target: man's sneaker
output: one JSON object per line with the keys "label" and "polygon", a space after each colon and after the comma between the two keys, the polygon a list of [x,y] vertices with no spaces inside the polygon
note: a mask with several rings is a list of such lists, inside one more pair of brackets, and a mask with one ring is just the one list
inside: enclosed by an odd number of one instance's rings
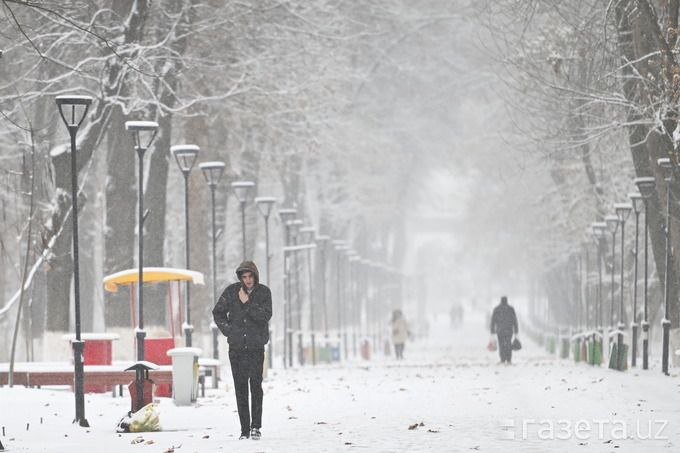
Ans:
{"label": "man's sneaker", "polygon": [[249,439],[247,438],[249,438],[249,434],[247,433],[242,433],[239,438],[239,440]]}
{"label": "man's sneaker", "polygon": [[260,440],[261,436],[261,433],[259,429],[257,428],[252,428],[250,434],[251,439],[256,440]]}

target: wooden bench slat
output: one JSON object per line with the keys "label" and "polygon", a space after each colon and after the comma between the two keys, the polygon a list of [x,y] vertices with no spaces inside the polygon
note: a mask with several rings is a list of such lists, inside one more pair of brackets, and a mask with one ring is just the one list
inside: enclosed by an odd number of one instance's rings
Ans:
{"label": "wooden bench slat", "polygon": [[[40,371],[18,372],[14,372],[14,385],[33,386],[58,385],[74,385],[74,371]],[[96,371],[91,369],[84,372],[84,385],[126,385],[135,380],[135,374],[131,372],[121,371]],[[168,370],[153,370],[149,372],[149,377],[156,384],[172,384],[172,371]],[[8,385],[8,372],[0,372],[0,385]]]}

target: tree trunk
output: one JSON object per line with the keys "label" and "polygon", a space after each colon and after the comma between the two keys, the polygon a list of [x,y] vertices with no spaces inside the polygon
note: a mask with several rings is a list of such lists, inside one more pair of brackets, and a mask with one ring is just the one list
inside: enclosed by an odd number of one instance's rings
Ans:
{"label": "tree trunk", "polygon": [[[137,156],[124,125],[125,119],[120,108],[115,107],[111,117],[111,125],[108,134],[106,161],[107,172],[105,189],[106,197],[106,207],[104,237],[105,256],[104,265],[104,276],[135,267],[136,257],[135,237],[137,217],[136,212],[137,188]],[[127,301],[128,291],[120,291],[116,293],[109,293],[107,297],[108,301],[105,305],[106,326],[129,326],[130,315]]]}

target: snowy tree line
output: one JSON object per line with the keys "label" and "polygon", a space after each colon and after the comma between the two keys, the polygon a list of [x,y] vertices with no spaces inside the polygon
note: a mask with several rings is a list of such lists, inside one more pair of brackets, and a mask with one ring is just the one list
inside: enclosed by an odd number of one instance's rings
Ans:
{"label": "snowy tree line", "polygon": [[[651,281],[650,324],[657,327],[663,314],[663,283],[666,270],[664,225],[667,186],[656,159],[669,156],[676,165],[680,163],[677,106],[680,75],[677,52],[679,2],[675,1],[621,0],[609,2],[511,0],[486,3],[480,15],[493,37],[484,45],[495,58],[505,87],[499,91],[505,99],[513,126],[507,136],[508,142],[524,151],[540,170],[532,178],[533,206],[529,229],[531,239],[526,245],[537,278],[533,287],[551,301],[549,319],[562,325],[573,325],[585,315],[576,303],[585,296],[594,301],[597,282],[597,247],[605,257],[605,324],[609,324],[609,274],[616,272],[614,301],[618,301],[619,244],[616,260],[612,261],[609,233],[594,245],[589,225],[613,213],[613,204],[628,201],[627,194],[635,190],[634,177],[655,177],[656,188],[648,203],[652,277]],[[622,320],[626,324],[632,320],[634,220],[632,215],[627,223],[624,252],[626,311]],[[670,317],[674,328],[680,320],[678,297],[680,263],[671,255]],[[671,241],[673,251],[680,246],[679,205],[671,202]],[[676,176],[671,188],[672,198],[678,199],[680,185]],[[640,268],[638,285],[642,283],[643,275]]]}
{"label": "snowy tree line", "polygon": [[[228,184],[240,178],[257,182],[257,196],[277,196],[279,207],[296,207],[301,217],[327,235],[347,239],[362,256],[399,267],[404,255],[403,215],[408,192],[418,185],[430,161],[446,154],[446,147],[428,149],[413,136],[428,123],[418,114],[431,103],[399,105],[401,94],[410,84],[435,85],[442,76],[439,55],[451,62],[458,58],[449,46],[455,39],[461,10],[437,1],[422,10],[406,1],[387,0],[360,5],[329,1],[250,2],[161,0],[32,2],[6,0],[1,3],[0,31],[0,108],[1,252],[3,264],[0,274],[0,321],[6,345],[21,305],[25,352],[30,358],[31,338],[69,330],[71,295],[70,151],[53,97],[77,92],[95,98],[78,140],[80,194],[81,293],[84,331],[129,325],[128,293],[102,294],[101,277],[135,265],[136,162],[132,142],[123,125],[126,120],[155,120],[160,124],[158,136],[146,160],[144,197],[150,213],[145,225],[145,266],[183,265],[183,213],[181,177],[168,151],[172,144],[195,143],[202,148],[199,161],[222,160],[228,169],[218,192],[218,229],[223,230],[218,246],[218,287],[227,284],[240,257],[240,221]],[[192,267],[210,275],[210,194],[197,168],[190,178]],[[212,301],[208,285],[193,292],[192,317],[197,331],[207,332]],[[248,254],[263,263],[262,224],[254,205],[248,206]],[[163,324],[165,289],[147,289],[146,308],[148,324]],[[406,66],[398,57],[425,44],[432,45],[433,52]],[[274,269],[281,269],[281,230],[275,220],[273,233]],[[410,77],[407,82],[390,78],[395,70]],[[387,102],[375,102],[376,84]],[[25,292],[18,291],[21,281],[29,281]]]}

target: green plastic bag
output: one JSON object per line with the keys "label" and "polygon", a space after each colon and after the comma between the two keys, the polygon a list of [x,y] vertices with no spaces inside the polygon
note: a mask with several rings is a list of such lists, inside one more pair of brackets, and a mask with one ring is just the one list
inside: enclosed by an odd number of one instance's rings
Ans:
{"label": "green plastic bag", "polygon": [[561,339],[560,358],[564,359],[568,359],[569,357],[569,350],[570,350],[569,346],[570,342],[568,338],[563,338]]}
{"label": "green plastic bag", "polygon": [[601,340],[590,340],[588,343],[588,363],[592,365],[601,365],[602,359],[602,345]]}
{"label": "green plastic bag", "polygon": [[[609,363],[609,368],[618,370],[623,371],[627,369],[627,361],[628,345],[622,343],[621,351],[619,353],[618,347],[618,343],[614,341],[611,353]],[[619,368],[619,362],[622,365]]]}
{"label": "green plastic bag", "polygon": [[580,355],[581,349],[581,340],[579,339],[580,340],[575,340],[573,344],[573,357],[575,362],[579,362],[581,359]]}
{"label": "green plastic bag", "polygon": [[555,354],[556,352],[556,338],[553,336],[549,336],[547,339],[547,349],[550,354]]}

